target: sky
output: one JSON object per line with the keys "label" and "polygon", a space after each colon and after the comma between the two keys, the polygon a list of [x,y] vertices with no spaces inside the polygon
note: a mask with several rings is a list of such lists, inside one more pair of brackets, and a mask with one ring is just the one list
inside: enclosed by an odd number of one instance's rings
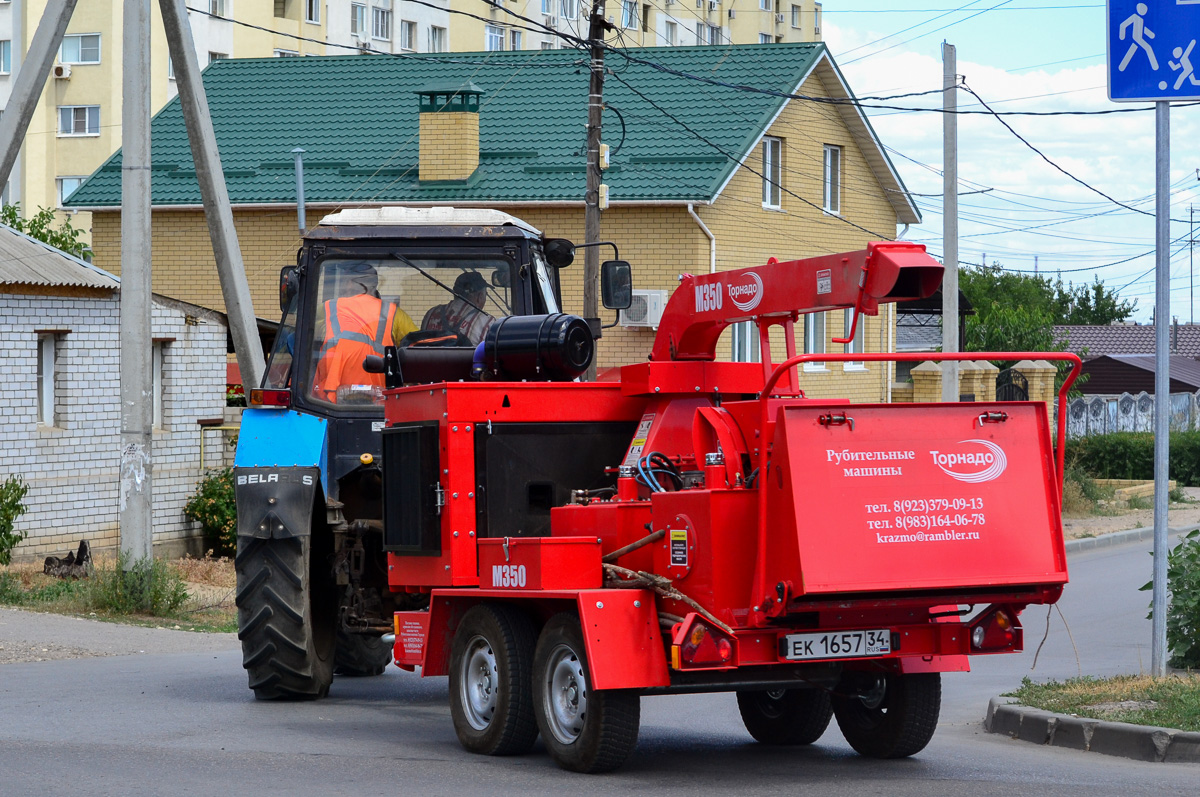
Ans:
{"label": "sky", "polygon": [[[1097,276],[1121,297],[1138,302],[1132,319],[1144,324],[1152,320],[1155,289],[1155,113],[1151,103],[1114,103],[1107,98],[1106,3],[1088,0],[824,0],[822,36],[858,98],[940,89],[943,75],[942,40],[956,47],[957,72],[968,87],[997,112],[1135,110],[1127,113],[1078,116],[1005,116],[1004,120],[1066,176],[990,115],[958,115],[959,262],[988,263],[1019,271],[1037,272],[1069,282],[1089,283]],[[925,110],[867,109],[872,124],[922,212],[923,222],[910,228],[904,238],[925,244],[939,259],[943,252],[942,176],[943,146],[942,114]],[[1200,322],[1200,275],[1190,268],[1189,207],[1195,207],[1196,230],[1200,228],[1200,108],[1179,102],[1171,109],[1171,303],[1169,315],[1181,323]],[[923,97],[867,102],[913,109],[942,107],[941,93]],[[1165,51],[1180,34],[1179,29],[1161,28],[1149,42]],[[1148,6],[1145,26],[1154,32],[1157,7],[1177,0],[1143,0]],[[1200,38],[1200,2],[1183,0],[1194,8],[1195,29],[1183,29],[1184,40]],[[959,90],[959,110],[984,110],[975,96]],[[1109,0],[1122,19],[1133,12],[1137,0]],[[1194,252],[1196,272],[1200,272],[1200,252]],[[1113,199],[1144,212],[1123,208]]]}

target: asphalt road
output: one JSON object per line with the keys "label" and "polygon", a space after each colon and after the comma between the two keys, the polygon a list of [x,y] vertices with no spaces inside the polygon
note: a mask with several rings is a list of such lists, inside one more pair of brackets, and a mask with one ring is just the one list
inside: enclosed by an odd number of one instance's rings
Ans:
{"label": "asphalt road", "polygon": [[[640,744],[625,769],[611,775],[583,777],[559,771],[539,747],[529,756],[499,759],[468,755],[458,746],[449,720],[445,678],[422,679],[396,670],[376,679],[337,679],[327,701],[304,704],[257,703],[248,691],[235,640],[166,632],[139,636],[130,644],[122,627],[55,618],[52,632],[69,638],[43,641],[84,648],[109,645],[110,653],[101,657],[0,665],[0,794],[140,795],[145,794],[363,795],[386,794],[704,794],[935,795],[1195,795],[1200,792],[1200,767],[1145,763],[1032,745],[984,733],[980,725],[989,697],[1016,686],[1024,674],[1040,678],[1141,671],[1149,668],[1148,594],[1136,591],[1151,569],[1145,545],[1137,544],[1078,555],[1071,560],[1072,582],[1061,604],[1074,644],[1056,610],[1035,671],[1029,670],[1046,621],[1043,608],[1025,613],[1028,653],[975,660],[975,673],[945,675],[942,721],[930,747],[912,759],[885,763],[860,758],[848,748],[834,725],[816,745],[799,749],[773,749],[753,743],[741,726],[730,694],[644,698]],[[28,644],[19,613],[0,612],[0,645]]]}

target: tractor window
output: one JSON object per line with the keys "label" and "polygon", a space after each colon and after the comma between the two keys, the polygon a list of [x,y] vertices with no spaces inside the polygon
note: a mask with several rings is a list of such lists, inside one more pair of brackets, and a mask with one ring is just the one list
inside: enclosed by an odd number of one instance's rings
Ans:
{"label": "tractor window", "polygon": [[495,319],[512,313],[513,263],[507,258],[456,253],[397,253],[371,258],[330,257],[318,264],[318,300],[313,307],[313,335],[309,361],[309,396],[319,401],[342,405],[373,405],[382,403],[383,375],[365,372],[362,362],[367,355],[382,355],[384,346],[475,348]]}
{"label": "tractor window", "polygon": [[554,291],[554,277],[551,273],[551,268],[546,262],[540,250],[534,249],[533,256],[536,278],[534,293],[535,312],[546,313],[555,313],[560,312]]}
{"label": "tractor window", "polygon": [[298,296],[294,296],[279,325],[264,377],[262,387],[268,389],[286,389],[290,386],[295,342],[295,325]]}

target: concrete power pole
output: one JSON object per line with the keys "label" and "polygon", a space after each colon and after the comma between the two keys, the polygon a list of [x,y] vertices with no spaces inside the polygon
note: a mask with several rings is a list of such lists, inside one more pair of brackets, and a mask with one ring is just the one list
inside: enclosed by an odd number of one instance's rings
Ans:
{"label": "concrete power pole", "polygon": [[151,452],[153,414],[152,395],[151,264],[150,41],[151,27],[150,0],[124,0],[123,14],[122,107],[122,152],[120,345],[121,450],[119,484],[120,550],[128,557],[128,566],[152,556],[152,507]]}
{"label": "concrete power pole", "polygon": [[[944,173],[943,183],[944,199],[943,229],[944,273],[942,288],[942,352],[955,352],[959,351],[958,252],[957,178],[957,97],[956,50],[954,46],[943,42],[942,51],[944,66],[943,86]],[[957,362],[942,362],[942,401],[955,401],[959,400],[958,367]]]}
{"label": "concrete power pole", "polygon": [[[600,194],[602,178],[600,166],[600,152],[603,105],[605,8],[605,0],[595,0],[589,23],[590,66],[587,139],[587,161],[585,207],[585,244],[596,244],[600,239],[600,223],[601,219]],[[599,254],[597,246],[587,246],[584,251],[584,272],[583,307],[584,317],[593,328],[593,334],[598,333],[599,323],[598,290]],[[595,381],[596,365],[594,358],[586,374],[587,381]]]}

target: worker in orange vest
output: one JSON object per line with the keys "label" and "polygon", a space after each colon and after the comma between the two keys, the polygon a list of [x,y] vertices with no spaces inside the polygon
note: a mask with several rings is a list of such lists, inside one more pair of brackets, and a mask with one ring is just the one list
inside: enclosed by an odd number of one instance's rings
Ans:
{"label": "worker in orange vest", "polygon": [[401,337],[418,328],[405,311],[392,302],[383,302],[378,295],[378,275],[374,266],[364,261],[340,265],[338,269],[347,286],[343,296],[325,302],[324,337],[314,379],[313,396],[331,402],[337,403],[339,388],[354,387],[369,395],[373,395],[372,387],[384,388],[383,374],[367,373],[362,367],[366,356],[373,354],[382,356],[384,346],[392,346],[397,333]]}

